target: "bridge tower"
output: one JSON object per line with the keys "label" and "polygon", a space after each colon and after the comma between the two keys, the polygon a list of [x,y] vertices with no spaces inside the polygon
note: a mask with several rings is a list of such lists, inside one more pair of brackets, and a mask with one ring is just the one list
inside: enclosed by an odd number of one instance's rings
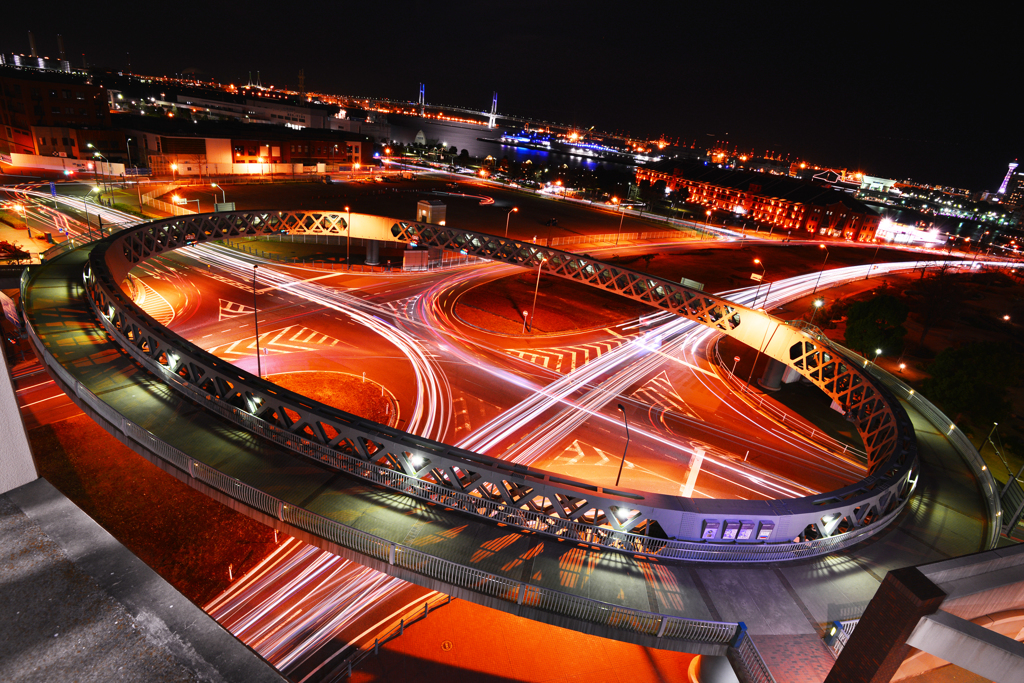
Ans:
{"label": "bridge tower", "polygon": [[494,91],[492,101],[492,107],[488,119],[488,128],[492,129],[496,127],[497,109],[497,93]]}
{"label": "bridge tower", "polygon": [[419,98],[418,102],[420,110],[420,114],[421,118],[424,114],[425,104],[425,84],[421,83],[419,85]]}
{"label": "bridge tower", "polygon": [[1016,159],[1009,164],[1008,172],[1004,178],[1000,187],[997,194],[1005,194],[1010,180],[1015,170],[1019,166]]}

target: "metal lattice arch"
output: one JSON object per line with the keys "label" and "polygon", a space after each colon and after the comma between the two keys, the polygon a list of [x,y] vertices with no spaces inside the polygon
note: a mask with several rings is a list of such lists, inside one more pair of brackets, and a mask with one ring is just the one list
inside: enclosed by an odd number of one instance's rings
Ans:
{"label": "metal lattice arch", "polygon": [[[863,540],[892,519],[913,492],[917,474],[916,443],[909,420],[897,401],[854,362],[840,355],[824,339],[734,302],[580,255],[475,232],[360,215],[326,212],[249,211],[180,217],[143,224],[111,236],[93,250],[85,275],[91,302],[109,333],[134,357],[172,387],[243,428],[340,471],[469,514],[524,529],[642,555],[710,561],[779,560],[830,552]],[[184,246],[227,239],[280,233],[345,235],[415,242],[531,268],[640,301],[722,332],[795,369],[842,406],[864,440],[870,476],[856,484],[818,496],[770,501],[711,500],[707,501],[596,486],[414,436],[340,411],[272,384],[218,358],[163,327],[137,307],[120,287],[131,268],[150,258]],[[771,533],[765,538],[742,543],[704,536],[709,521],[748,520]],[[668,538],[650,537],[653,524]]]}

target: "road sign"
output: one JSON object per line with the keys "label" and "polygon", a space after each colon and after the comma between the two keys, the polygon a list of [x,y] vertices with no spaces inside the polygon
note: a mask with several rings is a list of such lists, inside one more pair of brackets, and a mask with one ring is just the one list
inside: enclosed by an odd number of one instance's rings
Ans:
{"label": "road sign", "polygon": [[740,360],[741,359],[738,355],[734,357],[734,362],[738,363]]}
{"label": "road sign", "polygon": [[750,277],[750,279],[760,282],[761,282],[763,278],[763,274],[756,273],[752,273]]}
{"label": "road sign", "polygon": [[50,184],[50,192],[52,197],[56,197],[57,195],[56,187],[54,182],[50,180],[49,186]]}

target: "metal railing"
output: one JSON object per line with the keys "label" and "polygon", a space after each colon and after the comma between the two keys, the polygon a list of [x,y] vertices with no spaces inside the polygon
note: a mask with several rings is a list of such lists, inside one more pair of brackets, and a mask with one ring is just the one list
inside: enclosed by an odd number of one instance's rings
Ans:
{"label": "metal railing", "polygon": [[[141,351],[122,334],[101,311],[97,311],[105,330],[122,344],[128,353],[175,389],[206,409],[252,433],[337,470],[419,499],[514,527],[637,555],[663,559],[708,562],[774,562],[813,556],[837,551],[858,543],[884,527],[902,508],[902,504],[870,525],[832,536],[794,543],[730,543],[696,542],[657,538],[569,520],[461,491],[361,459],[292,433],[221,400],[181,379]],[[875,493],[876,498],[887,495],[884,489]],[[826,509],[812,513],[817,516],[827,513]]]}
{"label": "metal railing", "polygon": [[890,390],[898,397],[907,401],[932,425],[943,434],[973,472],[977,478],[988,509],[990,521],[989,537],[986,543],[986,550],[997,547],[1000,537],[1002,512],[998,489],[995,481],[983,458],[964,433],[956,426],[954,422],[923,396],[891,374],[873,363],[865,359],[864,366]]}
{"label": "metal railing", "polygon": [[403,635],[405,628],[426,618],[438,608],[451,603],[451,596],[443,594],[436,594],[423,603],[423,609],[410,617],[407,621],[404,617],[395,625],[375,637],[372,648],[362,649],[356,649],[354,653],[334,667],[335,674],[324,679],[325,683],[332,683],[351,677],[353,669],[370,655],[378,656],[380,647]]}
{"label": "metal railing", "polygon": [[[778,561],[840,550],[875,533],[906,501],[916,467],[916,454],[895,468],[891,477],[872,477],[837,491],[753,508],[746,501],[740,513],[721,507],[716,514],[692,510],[685,501],[649,493],[612,491],[417,438],[337,411],[268,383],[214,357],[161,327],[129,301],[102,270],[105,261],[94,252],[87,280],[91,304],[109,332],[128,352],[174,388],[256,434],[269,438],[297,453],[406,494],[523,529],[611,549],[669,559],[721,562]],[[236,212],[154,222],[107,245],[107,257],[120,258],[120,247],[145,259],[154,239],[166,250],[182,245],[211,231],[219,231],[219,238],[278,233],[284,225],[337,234],[343,214],[288,212]],[[312,417],[340,435],[330,443],[255,417],[260,406],[269,416],[289,409]],[[705,537],[702,530],[706,524],[722,525],[730,517],[753,519],[747,523],[770,531],[734,541],[725,536]],[[254,406],[244,410],[219,399],[215,389],[220,381],[251,393]],[[587,507],[570,516],[536,502],[549,501],[565,496]],[[357,444],[367,437],[401,467],[365,452]],[[676,539],[652,538],[647,533],[654,520]],[[503,488],[509,479],[522,487],[523,499],[515,498]],[[457,478],[468,472],[481,479],[464,490]],[[629,526],[620,525],[615,509],[634,516]],[[645,523],[644,534],[630,531],[640,520]],[[885,448],[896,445],[898,457],[906,447],[886,441]],[[875,401],[873,412],[883,406]]]}
{"label": "metal railing", "polygon": [[737,623],[694,620],[643,611],[611,604],[538,586],[455,563],[351,527],[275,497],[195,459],[129,420],[105,403],[66,371],[52,355],[37,334],[30,318],[26,316],[26,330],[44,365],[59,378],[68,394],[86,406],[131,440],[192,478],[247,506],[272,516],[298,529],[358,553],[451,585],[498,600],[589,623],[634,633],[675,640],[697,640],[701,642],[723,644],[728,642],[736,633]]}
{"label": "metal railing", "polygon": [[763,659],[759,651],[748,633],[744,632],[739,643],[736,648],[737,654],[744,671],[752,683],[777,683]]}
{"label": "metal railing", "polygon": [[715,344],[715,367],[722,379],[734,389],[736,395],[749,405],[756,408],[783,426],[806,437],[827,449],[842,455],[852,454],[862,462],[866,462],[867,454],[864,450],[836,440],[825,432],[806,420],[794,416],[763,396],[751,393],[747,382],[736,376],[727,366],[720,354],[719,338]]}
{"label": "metal railing", "polygon": [[838,658],[848,642],[860,619],[854,619],[838,622],[841,628],[836,634],[836,636],[831,645],[827,646],[829,652],[833,657]]}

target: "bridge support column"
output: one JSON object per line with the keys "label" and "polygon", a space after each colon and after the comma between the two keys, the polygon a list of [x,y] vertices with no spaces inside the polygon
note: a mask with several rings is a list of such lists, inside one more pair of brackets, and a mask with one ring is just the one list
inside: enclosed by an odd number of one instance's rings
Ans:
{"label": "bridge support column", "polygon": [[0,443],[5,444],[0,454],[0,495],[37,479],[38,475],[34,463],[29,445],[21,411],[18,405],[11,375],[5,354],[0,352],[4,356],[3,367],[0,371]]}
{"label": "bridge support column", "polygon": [[769,359],[762,375],[758,382],[761,387],[770,391],[778,391],[781,387],[781,383],[788,366],[775,359]]}
{"label": "bridge support column", "polygon": [[935,613],[947,595],[914,566],[888,572],[871,600],[860,621],[827,677],[825,683],[888,683],[912,648],[908,641],[922,617]]}
{"label": "bridge support column", "polygon": [[374,266],[379,265],[380,261],[379,255],[380,247],[380,242],[377,240],[366,240],[366,251],[365,264]]}

